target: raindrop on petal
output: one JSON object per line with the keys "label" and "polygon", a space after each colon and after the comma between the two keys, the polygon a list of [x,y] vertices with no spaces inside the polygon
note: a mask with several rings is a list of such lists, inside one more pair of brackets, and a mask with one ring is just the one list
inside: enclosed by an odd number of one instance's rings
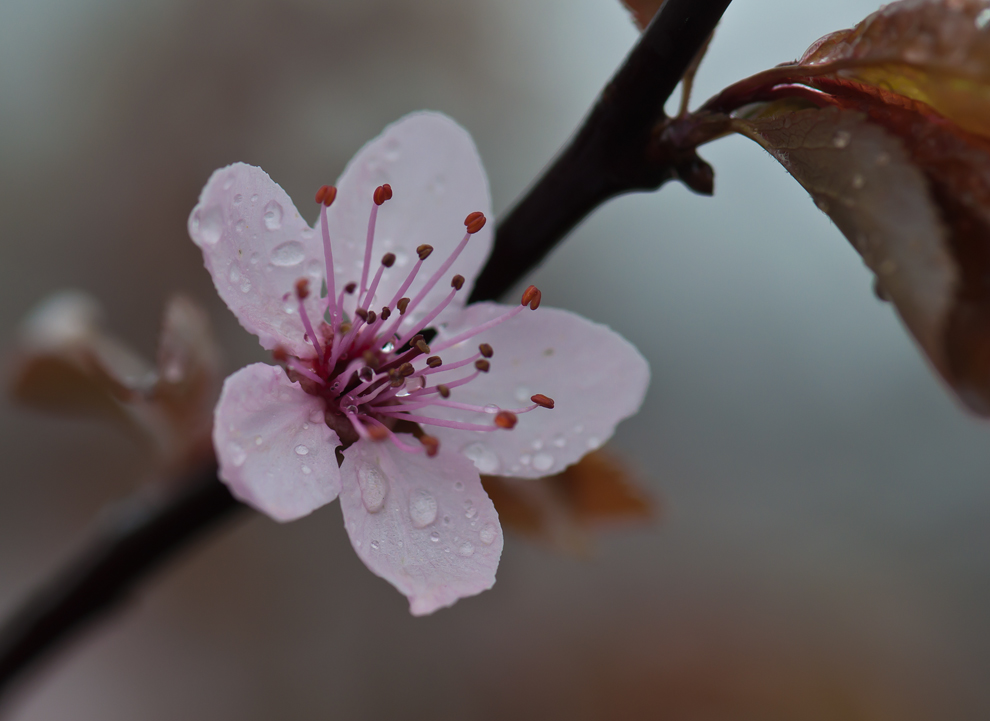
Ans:
{"label": "raindrop on petal", "polygon": [[273,264],[280,267],[289,267],[297,265],[303,261],[305,257],[305,253],[304,248],[300,242],[294,240],[290,240],[277,246],[271,251],[270,258]]}
{"label": "raindrop on petal", "polygon": [[236,467],[242,466],[246,460],[247,455],[243,447],[238,442],[231,441],[228,445],[228,452],[230,461]]}
{"label": "raindrop on petal", "polygon": [[486,545],[492,544],[497,536],[497,527],[492,523],[486,523],[480,531],[479,535],[482,542]]}
{"label": "raindrop on petal", "polygon": [[436,520],[438,508],[437,501],[430,493],[423,489],[418,489],[412,493],[409,503],[409,510],[413,525],[417,528],[424,528],[432,523]]}
{"label": "raindrop on petal", "polygon": [[273,200],[267,203],[264,209],[264,222],[266,227],[270,230],[276,230],[281,227],[283,212],[282,206],[277,202]]}
{"label": "raindrop on petal", "polygon": [[497,472],[500,465],[498,457],[494,451],[482,442],[476,442],[466,446],[462,449],[462,453],[473,461],[479,472],[483,474],[493,474]]}
{"label": "raindrop on petal", "polygon": [[309,454],[309,448],[306,446],[301,444],[296,446],[294,450],[297,455],[303,456]]}
{"label": "raindrop on petal", "polygon": [[383,508],[388,491],[388,481],[385,475],[378,467],[366,465],[360,468],[358,472],[358,478],[362,500],[367,510],[371,513],[377,513]]}

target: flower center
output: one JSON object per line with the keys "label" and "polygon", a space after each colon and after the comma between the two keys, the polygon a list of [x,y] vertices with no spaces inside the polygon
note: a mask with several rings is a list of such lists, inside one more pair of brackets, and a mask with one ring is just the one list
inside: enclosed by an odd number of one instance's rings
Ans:
{"label": "flower center", "polygon": [[[324,399],[326,420],[346,446],[359,439],[379,441],[389,439],[401,450],[436,455],[440,442],[421,428],[429,425],[476,431],[494,431],[514,428],[518,414],[555,406],[553,400],[542,394],[533,395],[529,406],[509,409],[460,403],[452,399],[453,391],[490,370],[494,349],[487,343],[480,344],[475,355],[445,365],[441,353],[514,317],[527,308],[538,309],[542,295],[534,285],[526,289],[519,305],[501,315],[430,347],[428,339],[436,336],[430,325],[464,287],[465,279],[457,274],[450,279],[450,291],[439,303],[414,316],[430,292],[441,282],[473,236],[486,225],[486,217],[478,211],[466,216],[464,237],[413,298],[405,295],[434,249],[425,243],[416,249],[417,260],[390,301],[376,311],[371,305],[383,275],[393,267],[397,256],[386,252],[372,275],[372,251],[379,208],[393,196],[388,183],[374,190],[360,280],[350,281],[337,293],[327,213],[336,196],[336,187],[322,186],[317,193],[326,262],[326,293],[323,317],[315,327],[302,302],[311,294],[307,278],[297,280],[294,291],[306,338],[316,352],[315,358],[299,359],[278,348],[274,357],[287,365],[290,375],[309,393]],[[429,417],[421,412],[431,407],[448,408],[479,413],[478,422],[465,422]],[[402,432],[413,433],[421,445],[411,446],[396,435]],[[355,309],[349,315],[345,310],[345,304]],[[449,373],[463,369],[455,378]],[[288,302],[292,291],[283,297]]]}

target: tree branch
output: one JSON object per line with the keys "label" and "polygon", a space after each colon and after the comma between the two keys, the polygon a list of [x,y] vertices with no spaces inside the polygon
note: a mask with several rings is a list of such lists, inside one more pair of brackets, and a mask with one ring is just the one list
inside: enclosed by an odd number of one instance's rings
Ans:
{"label": "tree branch", "polygon": [[[680,178],[703,193],[711,170],[692,153],[667,157],[655,151],[654,130],[665,118],[663,106],[731,0],[667,0],[611,82],[607,85],[577,135],[498,227],[493,253],[475,286],[471,300],[493,299],[504,293],[538,263],[574,226],[606,200],[625,191],[656,189],[669,179]],[[150,499],[142,492],[120,507],[100,529],[89,546],[47,584],[32,594],[0,629],[0,695],[18,674],[81,628],[117,607],[140,581],[185,546],[242,507],[217,480],[215,461],[190,480],[173,498]]]}

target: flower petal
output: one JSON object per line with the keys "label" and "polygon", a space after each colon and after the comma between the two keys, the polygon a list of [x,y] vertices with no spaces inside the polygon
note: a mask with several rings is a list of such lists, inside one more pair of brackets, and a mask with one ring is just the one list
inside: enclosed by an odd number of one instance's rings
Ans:
{"label": "flower petal", "polygon": [[343,483],[340,499],[346,529],[357,554],[369,568],[408,597],[413,615],[424,615],[492,587],[503,544],[497,513],[482,486],[474,465],[460,454],[442,451],[435,457],[402,452],[391,443],[359,441],[347,449],[341,470]]}
{"label": "flower petal", "polygon": [[282,368],[257,363],[242,368],[226,379],[215,413],[213,439],[220,466],[219,475],[236,497],[278,521],[294,520],[335,499],[340,493],[340,473],[335,450],[339,443],[337,435],[325,424],[321,400],[304,392],[298,383],[290,382]]}
{"label": "flower petal", "polygon": [[[412,298],[463,238],[465,217],[476,210],[491,218],[491,202],[487,180],[478,152],[469,134],[455,122],[441,113],[419,112],[407,116],[387,127],[381,135],[365,145],[350,162],[339,179],[337,199],[327,214],[334,254],[336,287],[360,281],[373,193],[377,186],[389,183],[395,196],[379,208],[372,257],[372,276],[382,256],[390,251],[396,255],[395,265],[384,273],[372,307],[388,304],[417,259],[416,248],[423,243],[435,248],[406,295]],[[469,296],[474,280],[491,251],[492,222],[473,236],[445,279],[439,281],[411,319],[423,316],[450,292],[449,278],[460,273],[466,280],[465,286],[440,318],[454,315]]]}
{"label": "flower petal", "polygon": [[257,335],[262,346],[270,350],[280,345],[297,357],[314,357],[316,352],[305,339],[294,291],[295,281],[304,277],[310,280],[310,294],[305,306],[314,324],[321,318],[319,291],[326,270],[321,237],[302,219],[284,190],[259,168],[239,163],[215,171],[204,188],[188,222],[190,236],[203,251],[205,264],[220,295],[245,329]]}
{"label": "flower petal", "polygon": [[[472,458],[483,474],[534,478],[555,474],[603,444],[614,432],[617,423],[637,412],[645,396],[650,374],[648,364],[635,347],[611,329],[564,310],[541,307],[536,312],[528,310],[502,324],[442,353],[445,365],[475,353],[479,343],[488,342],[494,349],[490,372],[451,392],[451,401],[509,409],[529,406],[532,394],[543,394],[555,400],[554,409],[539,408],[519,416],[515,429],[490,432],[462,431],[437,427],[426,428],[448,449],[460,451]],[[510,308],[493,303],[476,303],[465,310],[456,320],[440,331],[438,341],[505,313]],[[476,423],[489,423],[492,416],[469,411],[429,408],[424,414]],[[465,375],[463,370],[429,376],[432,383],[443,383]]]}

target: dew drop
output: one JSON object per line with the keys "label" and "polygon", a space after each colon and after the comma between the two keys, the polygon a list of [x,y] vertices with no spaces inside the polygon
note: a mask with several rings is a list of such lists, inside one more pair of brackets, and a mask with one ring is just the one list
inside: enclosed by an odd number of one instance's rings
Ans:
{"label": "dew drop", "polygon": [[278,202],[271,200],[265,205],[263,218],[265,226],[270,230],[276,230],[281,227],[283,212],[282,206]]}
{"label": "dew drop", "polygon": [[433,531],[432,533],[431,531],[430,538],[431,542],[437,543],[440,539],[440,535],[437,531]]}
{"label": "dew drop", "polygon": [[842,149],[848,146],[851,140],[851,135],[848,131],[842,130],[837,130],[832,139],[833,146],[839,149]]}
{"label": "dew drop", "polygon": [[229,459],[235,467],[239,467],[243,465],[246,460],[247,455],[243,447],[238,442],[231,441],[228,445],[228,449]]}
{"label": "dew drop", "polygon": [[310,467],[304,464],[301,468],[302,473],[305,475],[310,475],[312,471]]}
{"label": "dew drop", "polygon": [[412,493],[409,503],[409,510],[413,525],[417,528],[424,528],[432,523],[436,520],[438,508],[437,501],[430,493],[423,489],[418,489]]}
{"label": "dew drop", "polygon": [[493,404],[489,404],[484,407],[484,411],[489,414],[494,414],[499,413],[500,409],[497,405]]}
{"label": "dew drop", "polygon": [[379,550],[380,545],[378,541],[377,540],[373,540],[370,544],[370,548],[375,551]]}
{"label": "dew drop", "polygon": [[362,500],[367,510],[371,513],[377,513],[383,508],[388,490],[388,482],[386,476],[379,468],[369,465],[363,465],[358,472],[358,478]]}
{"label": "dew drop", "polygon": [[500,465],[498,457],[493,450],[481,442],[477,442],[467,445],[462,449],[462,453],[472,460],[480,473],[487,474],[493,474],[497,472]]}
{"label": "dew drop", "polygon": [[477,509],[472,502],[469,500],[464,502],[465,517],[469,519],[474,518],[477,514]]}
{"label": "dew drop", "polygon": [[527,466],[531,463],[533,457],[529,454],[524,454],[520,456],[519,461],[522,465]]}
{"label": "dew drop", "polygon": [[256,446],[261,446],[263,442],[263,437],[259,435],[255,437],[254,442]]}
{"label": "dew drop", "polygon": [[241,274],[237,266],[232,264],[229,271],[228,276],[231,283],[237,283],[241,278]]}
{"label": "dew drop", "polygon": [[479,535],[482,542],[486,545],[491,545],[497,536],[497,529],[493,523],[486,523],[481,529]]}
{"label": "dew drop", "polygon": [[252,253],[249,260],[251,264],[252,265],[256,265],[259,263],[260,259],[260,255],[257,253]]}
{"label": "dew drop", "polygon": [[543,472],[548,471],[553,466],[554,462],[553,456],[547,453],[537,453],[533,459],[533,468],[538,471]]}
{"label": "dew drop", "polygon": [[448,525],[452,522],[450,517],[445,515],[443,518],[443,523],[444,525]]}
{"label": "dew drop", "polygon": [[281,244],[272,249],[270,256],[272,264],[281,267],[289,267],[297,265],[303,261],[305,257],[305,253],[304,248],[300,242],[293,240]]}
{"label": "dew drop", "polygon": [[233,203],[235,206],[240,205],[243,201],[243,195],[241,194],[236,194],[233,199]]}
{"label": "dew drop", "polygon": [[247,226],[243,218],[236,221],[234,226],[235,230],[238,234],[243,234]]}
{"label": "dew drop", "polygon": [[252,286],[249,280],[245,279],[240,285],[240,290],[245,294],[251,291]]}
{"label": "dew drop", "polygon": [[555,447],[562,448],[566,446],[567,440],[562,434],[558,434],[552,441],[552,443]]}
{"label": "dew drop", "polygon": [[308,430],[310,427],[309,423],[308,422],[304,422],[302,425],[302,429],[304,430]]}
{"label": "dew drop", "polygon": [[601,447],[602,443],[597,437],[589,437],[587,440],[587,447],[591,450],[596,450]]}
{"label": "dew drop", "polygon": [[382,352],[387,354],[393,352],[395,349],[394,342],[393,344],[391,341],[384,344],[381,348]]}
{"label": "dew drop", "polygon": [[535,439],[531,444],[533,449],[537,451],[542,450],[544,444],[541,439]]}
{"label": "dew drop", "polygon": [[296,446],[294,450],[297,455],[304,456],[309,453],[309,448],[306,446],[301,444]]}
{"label": "dew drop", "polygon": [[475,550],[474,546],[470,542],[466,541],[459,546],[458,551],[459,555],[464,557],[468,557],[472,556]]}
{"label": "dew drop", "polygon": [[223,227],[223,220],[221,208],[214,206],[199,212],[194,218],[192,225],[193,235],[204,244],[211,245],[216,244],[221,238]]}
{"label": "dew drop", "polygon": [[256,203],[258,201],[259,197],[257,194],[253,194],[250,199],[252,203]]}

